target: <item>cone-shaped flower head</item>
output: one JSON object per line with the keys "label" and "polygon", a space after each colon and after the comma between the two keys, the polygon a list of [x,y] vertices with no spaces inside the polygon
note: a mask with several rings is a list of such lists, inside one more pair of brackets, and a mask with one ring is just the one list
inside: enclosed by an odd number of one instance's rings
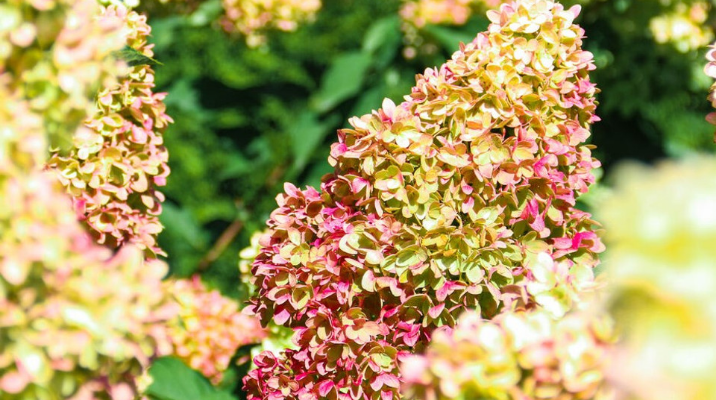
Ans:
{"label": "cone-shaped flower head", "polygon": [[[164,252],[156,244],[156,236],[164,229],[158,219],[165,196],[155,188],[165,185],[169,173],[167,151],[163,144],[163,133],[168,123],[172,121],[165,113],[164,93],[153,93],[154,73],[150,65],[143,64],[130,67],[119,83],[104,87],[97,96],[96,108],[90,118],[85,121],[85,126],[74,135],[72,148],[69,154],[55,153],[48,164],[56,171],[58,178],[72,196],[78,216],[84,221],[99,242],[114,248],[129,242],[143,249],[149,258]],[[120,5],[109,7],[106,14],[121,22],[126,33],[126,46],[146,57],[153,57],[152,46],[146,43],[150,30],[145,17]]]}
{"label": "cone-shaped flower head", "polygon": [[258,292],[251,305],[265,325],[269,320],[294,329],[294,342],[299,348],[278,356],[266,352],[255,360],[258,368],[244,381],[252,399],[397,398],[399,394],[398,358],[423,348],[436,328],[453,325],[464,309],[474,308],[488,319],[500,310],[542,306],[553,315],[562,315],[573,300],[575,292],[592,281],[592,270],[603,247],[593,230],[590,215],[574,208],[576,197],[586,191],[593,178],[590,170],[599,165],[585,143],[594,117],[596,88],[587,75],[593,67],[591,54],[581,49],[583,30],[573,23],[580,8],[566,9],[550,0],[526,0],[504,5],[488,14],[492,24],[439,68],[426,70],[402,104],[384,101],[382,109],[349,121],[353,128],[341,130],[328,160],[336,171],[323,178],[320,192],[314,189],[300,190],[288,183],[268,223],[270,231],[260,239],[261,249],[252,267]]}

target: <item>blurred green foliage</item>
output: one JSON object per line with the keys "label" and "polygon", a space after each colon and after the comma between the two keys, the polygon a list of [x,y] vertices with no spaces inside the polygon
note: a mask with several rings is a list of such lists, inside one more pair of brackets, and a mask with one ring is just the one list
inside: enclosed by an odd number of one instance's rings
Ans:
{"label": "blurred green foliage", "polygon": [[[650,19],[668,10],[663,2],[644,0],[595,1],[584,8],[580,22],[587,32],[586,47],[594,53],[597,67],[592,76],[602,91],[598,113],[603,121],[595,125],[593,132],[593,142],[599,147],[595,154],[605,165],[607,169],[623,159],[637,159],[649,161],[666,156],[680,156],[695,150],[713,151],[712,127],[703,119],[710,107],[706,97],[711,80],[703,73],[706,48],[684,53],[680,52],[671,44],[657,44],[648,29]],[[714,14],[707,20],[713,25]]]}
{"label": "blurred green foliage", "polygon": [[[385,96],[397,102],[410,91],[416,73],[441,64],[462,41],[468,41],[488,25],[485,17],[475,16],[463,27],[429,26],[421,31],[421,40],[435,44],[438,51],[408,60],[403,57],[404,39],[397,11],[401,3],[397,0],[353,0],[325,1],[316,21],[291,33],[270,33],[265,47],[249,48],[242,39],[224,34],[213,22],[220,11],[219,0],[208,0],[188,16],[159,12],[148,20],[153,28],[156,59],[164,64],[155,68],[159,91],[167,91],[168,113],[176,120],[165,136],[172,171],[165,192],[168,198],[162,217],[166,229],[160,238],[173,273],[184,277],[200,271],[206,282],[241,301],[247,297],[246,285],[240,282],[237,267],[239,250],[248,245],[251,234],[262,229],[286,180],[301,186],[319,184],[321,176],[330,170],[326,160],[336,129],[347,126],[347,118],[377,109]],[[593,141],[597,146],[596,155],[603,163],[606,177],[615,163],[625,159],[636,159],[648,162],[666,156],[677,156],[697,150],[713,152],[713,129],[704,119],[710,107],[706,97],[710,81],[702,72],[706,48],[683,54],[670,45],[655,43],[648,29],[648,20],[661,11],[654,0],[591,1],[584,6],[580,22],[587,32],[586,48],[594,53],[598,68],[591,77],[601,88],[599,114],[602,119],[593,129]],[[242,374],[234,374],[234,385]]]}

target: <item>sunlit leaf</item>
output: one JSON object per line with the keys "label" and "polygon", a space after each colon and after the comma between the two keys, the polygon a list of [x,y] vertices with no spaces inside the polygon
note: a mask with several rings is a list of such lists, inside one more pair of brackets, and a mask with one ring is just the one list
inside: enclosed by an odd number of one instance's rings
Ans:
{"label": "sunlit leaf", "polygon": [[371,62],[371,58],[369,54],[362,52],[350,52],[339,56],[334,59],[331,66],[328,71],[324,74],[320,89],[313,99],[312,104],[315,109],[320,112],[326,112],[345,100],[356,94],[362,88],[365,77]]}
{"label": "sunlit leaf", "polygon": [[233,396],[227,392],[218,391],[198,372],[193,370],[176,358],[168,357],[164,357],[154,361],[149,371],[153,381],[146,391],[146,395],[153,400],[194,400],[198,399],[207,400],[235,400]]}
{"label": "sunlit leaf", "polygon": [[118,51],[114,53],[118,58],[126,62],[129,66],[152,65],[163,65],[162,63],[150,57],[145,55],[139,51],[129,46],[125,46],[123,49]]}

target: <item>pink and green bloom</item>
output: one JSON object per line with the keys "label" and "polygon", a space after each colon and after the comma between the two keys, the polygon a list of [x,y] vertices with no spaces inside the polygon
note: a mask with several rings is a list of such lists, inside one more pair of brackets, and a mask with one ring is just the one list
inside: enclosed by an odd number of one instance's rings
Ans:
{"label": "pink and green bloom", "polygon": [[[73,198],[78,217],[87,225],[98,242],[115,248],[130,243],[143,249],[148,257],[165,254],[157,245],[156,236],[164,229],[158,219],[164,197],[156,188],[166,185],[166,178],[169,173],[167,151],[163,144],[163,132],[172,120],[165,112],[164,93],[153,93],[154,73],[150,65],[130,66],[118,83],[106,86],[98,92],[95,109],[82,128],[75,133],[72,140],[73,145],[68,154],[59,151],[53,155],[48,164],[57,174],[59,180]],[[147,57],[153,57],[152,46],[146,42],[151,30],[144,16],[120,6],[109,6],[105,18],[111,17],[121,22],[127,35],[125,45]]]}
{"label": "pink and green bloom", "polygon": [[542,308],[551,315],[560,316],[569,309],[577,291],[590,284],[598,253],[604,250],[589,214],[575,208],[576,198],[595,180],[590,171],[599,165],[585,143],[594,120],[596,88],[587,75],[594,67],[591,54],[581,49],[583,30],[573,23],[580,7],[567,9],[549,0],[528,0],[507,4],[487,14],[492,24],[439,68],[425,70],[404,102],[397,105],[387,99],[379,111],[349,120],[353,128],[341,130],[328,158],[335,172],[324,177],[319,191],[286,184],[268,223],[270,231],[260,239],[261,249],[252,266],[257,292],[250,307],[265,326],[270,321],[293,329],[296,348],[280,354],[264,353],[254,360],[258,367],[244,380],[251,399],[391,399],[400,397],[399,362],[413,353],[423,351],[437,328],[454,326],[459,315],[470,308],[487,320],[506,310]]}
{"label": "pink and green bloom", "polygon": [[198,276],[194,276],[191,280],[171,280],[166,283],[168,292],[179,306],[178,315],[167,324],[168,334],[173,347],[173,354],[184,361],[188,366],[200,372],[215,384],[220,383],[234,355],[239,347],[260,342],[267,335],[256,318],[240,312],[237,302],[221,295],[217,290],[209,290],[203,285]]}
{"label": "pink and green bloom", "polygon": [[78,222],[71,200],[63,191],[53,174],[45,171],[50,138],[60,143],[70,137],[86,115],[97,88],[110,82],[120,66],[110,54],[122,46],[122,21],[111,11],[101,9],[95,1],[36,1],[8,1],[0,5],[0,115],[0,198],[4,201],[0,211],[0,396],[4,399],[83,399],[128,400],[136,397],[138,390],[135,380],[154,357],[172,350],[162,327],[173,316],[173,308],[161,287],[168,266],[158,261],[145,261],[140,249],[129,246],[116,253],[95,243]]}
{"label": "pink and green bloom", "polygon": [[404,361],[401,370],[404,382],[403,393],[408,399],[435,400],[488,398],[498,400],[567,399],[611,399],[613,391],[606,385],[605,370],[613,339],[610,318],[585,312],[570,313],[564,318],[556,319],[543,310],[499,314],[494,320],[485,321],[475,312],[464,312],[453,330],[442,330],[435,332],[429,348],[424,355],[411,356]]}

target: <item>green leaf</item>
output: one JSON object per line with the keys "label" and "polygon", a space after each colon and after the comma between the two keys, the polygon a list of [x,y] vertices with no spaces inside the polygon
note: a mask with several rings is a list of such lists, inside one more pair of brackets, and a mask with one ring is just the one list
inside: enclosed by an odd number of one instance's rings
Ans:
{"label": "green leaf", "polygon": [[424,30],[434,37],[447,50],[451,52],[458,50],[459,43],[468,43],[472,41],[478,32],[485,31],[489,23],[489,21],[485,18],[472,18],[468,23],[460,28],[451,28],[444,26],[427,24],[424,29]]}
{"label": "green leaf", "polygon": [[255,165],[249,160],[241,154],[236,151],[223,167],[218,175],[218,179],[222,180],[239,178],[254,171]]}
{"label": "green leaf", "polygon": [[311,111],[304,111],[297,119],[288,132],[292,144],[293,162],[290,173],[297,174],[303,171],[313,155],[316,149],[321,143],[326,136],[339,121],[339,116],[334,114],[329,116],[325,120],[320,121],[317,114]]}
{"label": "green leaf", "polygon": [[202,110],[199,100],[199,92],[191,79],[179,79],[172,84],[172,85],[167,91],[172,94],[165,99],[165,104],[169,107],[175,107],[181,110],[190,112],[196,110]]}
{"label": "green leaf", "polygon": [[151,24],[151,31],[152,43],[155,44],[155,49],[164,49],[170,47],[177,38],[176,29],[181,27],[185,20],[185,16],[174,15],[165,17],[152,19]]}
{"label": "green leaf", "polygon": [[149,372],[153,380],[152,384],[147,388],[146,393],[149,398],[153,400],[235,400],[233,396],[227,392],[220,391],[214,388],[204,376],[188,367],[181,361],[172,357],[166,357],[155,360],[150,368]]}
{"label": "green leaf", "polygon": [[223,11],[223,7],[221,1],[217,0],[210,0],[201,4],[194,13],[191,14],[187,19],[189,26],[198,27],[209,25],[213,21],[217,20],[220,15]]}
{"label": "green leaf", "polygon": [[393,47],[393,43],[400,40],[400,18],[396,15],[394,15],[377,20],[367,31],[363,39],[362,48],[364,52],[372,53],[384,47]]}
{"label": "green leaf", "polygon": [[139,51],[129,46],[125,45],[123,49],[114,52],[115,56],[124,61],[130,66],[151,65],[163,65],[162,63],[152,58],[145,55]]}
{"label": "green leaf", "polygon": [[323,77],[320,89],[312,100],[312,105],[315,110],[321,113],[330,110],[343,101],[353,96],[359,92],[362,87],[365,77],[371,63],[371,55],[363,52],[349,52],[336,57],[328,70]]}
{"label": "green leaf", "polygon": [[186,240],[187,244],[192,245],[196,250],[203,249],[206,245],[207,239],[199,223],[187,209],[178,207],[168,202],[163,204],[163,211],[160,218],[162,223],[168,229],[181,235],[182,238]]}

